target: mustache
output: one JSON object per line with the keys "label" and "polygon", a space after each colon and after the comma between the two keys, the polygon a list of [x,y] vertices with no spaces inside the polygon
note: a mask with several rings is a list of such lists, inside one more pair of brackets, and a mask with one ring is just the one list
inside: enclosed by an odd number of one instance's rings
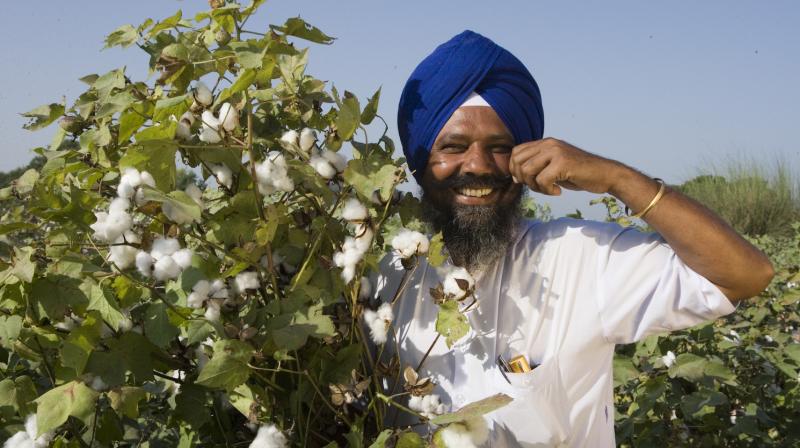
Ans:
{"label": "mustache", "polygon": [[507,188],[512,182],[511,176],[491,175],[482,175],[466,174],[464,175],[454,175],[441,181],[436,181],[435,186],[441,188],[449,188],[453,189],[460,188]]}

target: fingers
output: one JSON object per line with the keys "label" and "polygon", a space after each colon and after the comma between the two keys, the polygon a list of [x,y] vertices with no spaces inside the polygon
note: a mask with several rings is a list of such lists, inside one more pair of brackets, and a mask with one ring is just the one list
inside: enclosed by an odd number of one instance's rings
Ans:
{"label": "fingers", "polygon": [[561,172],[555,163],[550,163],[536,176],[535,180],[540,192],[549,195],[560,195],[562,191],[560,186],[557,183],[561,176]]}

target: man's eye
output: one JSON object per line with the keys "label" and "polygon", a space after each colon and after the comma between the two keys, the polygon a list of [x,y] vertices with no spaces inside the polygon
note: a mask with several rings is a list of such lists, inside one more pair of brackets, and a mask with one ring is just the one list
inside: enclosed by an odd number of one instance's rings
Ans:
{"label": "man's eye", "polygon": [[466,146],[453,144],[448,144],[441,147],[440,151],[448,153],[453,153],[464,152],[467,148]]}

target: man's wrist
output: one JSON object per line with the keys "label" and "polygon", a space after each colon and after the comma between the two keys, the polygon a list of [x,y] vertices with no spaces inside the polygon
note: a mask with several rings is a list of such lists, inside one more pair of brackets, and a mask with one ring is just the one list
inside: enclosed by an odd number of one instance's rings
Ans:
{"label": "man's wrist", "polygon": [[644,209],[652,200],[658,192],[660,185],[657,181],[626,165],[619,163],[616,168],[612,171],[613,181],[609,189],[608,193],[623,202],[631,211],[631,213],[637,213]]}

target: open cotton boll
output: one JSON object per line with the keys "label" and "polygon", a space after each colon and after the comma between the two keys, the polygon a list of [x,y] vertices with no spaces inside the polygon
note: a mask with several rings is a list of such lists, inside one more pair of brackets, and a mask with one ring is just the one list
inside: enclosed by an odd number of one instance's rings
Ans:
{"label": "open cotton boll", "polygon": [[132,198],[136,191],[136,187],[128,183],[120,182],[117,188],[117,194],[119,198]]}
{"label": "open cotton boll", "polygon": [[235,278],[234,282],[234,286],[237,293],[241,294],[248,290],[258,289],[260,287],[260,283],[257,272],[248,271],[239,273]]}
{"label": "open cotton boll", "polygon": [[473,448],[484,444],[488,438],[489,433],[488,426],[485,420],[482,416],[476,416],[465,421],[451,424],[441,430],[441,440],[447,448]]}
{"label": "open cotton boll", "polygon": [[346,202],[342,210],[342,218],[348,221],[362,221],[367,219],[368,215],[367,209],[359,200],[354,198],[349,198]]}
{"label": "open cotton boll", "polygon": [[130,202],[127,198],[120,197],[113,199],[109,206],[109,214],[127,213],[127,211],[130,207]]}
{"label": "open cotton boll", "polygon": [[212,322],[218,322],[220,318],[221,312],[221,305],[218,300],[212,300],[206,300],[206,310],[204,314],[205,319]]}
{"label": "open cotton boll", "polygon": [[191,266],[192,262],[193,252],[190,248],[185,248],[177,251],[171,256],[173,259],[181,269],[185,269]]}
{"label": "open cotton boll", "polygon": [[662,357],[662,361],[667,368],[670,368],[675,362],[676,358],[675,354],[671,351],[668,351],[667,354]]}
{"label": "open cotton boll", "polygon": [[320,176],[328,180],[332,179],[336,175],[337,171],[333,165],[325,159],[319,156],[312,156],[309,161],[309,163]]}
{"label": "open cotton boll", "polygon": [[154,260],[152,256],[148,253],[144,251],[139,251],[136,255],[135,263],[138,270],[142,275],[149,278],[152,274]]}
{"label": "open cotton boll", "polygon": [[132,226],[132,218],[126,211],[112,213],[100,212],[95,212],[96,222],[90,225],[90,228],[94,230],[94,238],[107,243],[112,242],[116,239]]}
{"label": "open cotton boll", "polygon": [[223,185],[229,189],[232,185],[233,180],[232,173],[230,168],[223,164],[215,164],[210,166],[213,174],[219,184]]}
{"label": "open cotton boll", "polygon": [[294,130],[290,130],[283,133],[279,141],[282,147],[290,151],[297,152],[300,150],[299,141],[300,136],[298,132]]}
{"label": "open cotton boll", "polygon": [[314,147],[316,143],[317,139],[316,131],[310,128],[305,128],[300,132],[299,139],[299,146],[302,151],[306,154],[310,154],[310,152]]}
{"label": "open cotton boll", "polygon": [[[474,279],[464,267],[456,267],[448,273],[443,282],[443,292],[447,295],[453,296],[456,300],[460,300],[466,295],[468,290],[473,288],[475,283]],[[457,280],[465,280],[468,284],[467,290],[462,289]]]}
{"label": "open cotton boll", "polygon": [[150,253],[155,260],[158,260],[163,257],[172,255],[180,249],[180,245],[177,239],[171,238],[167,238],[159,237],[153,241]]}
{"label": "open cotton boll", "polygon": [[234,131],[238,127],[239,121],[239,111],[229,103],[227,102],[220,107],[219,114],[219,121],[223,129],[229,132]]}
{"label": "open cotton boll", "polygon": [[195,101],[200,104],[204,106],[210,106],[213,102],[213,95],[210,89],[202,82],[198,81],[195,87],[193,94]]}
{"label": "open cotton boll", "polygon": [[133,168],[126,168],[122,173],[120,180],[120,184],[128,184],[134,188],[139,186],[142,182],[141,174],[137,169]]}
{"label": "open cotton boll", "polygon": [[229,296],[229,292],[224,281],[220,279],[215,279],[211,284],[211,288],[209,294],[212,298],[219,299],[227,299]]}
{"label": "open cotton boll", "polygon": [[187,300],[187,305],[192,308],[197,309],[201,308],[208,297],[200,294],[196,292],[193,292],[188,295]]}
{"label": "open cotton boll", "polygon": [[322,158],[323,158],[327,161],[335,168],[337,172],[343,172],[346,168],[347,164],[347,160],[339,153],[328,150],[324,150],[321,154]]}
{"label": "open cotton boll", "polygon": [[191,124],[184,120],[180,120],[177,124],[177,126],[175,135],[178,139],[183,140],[190,140],[192,136]]}
{"label": "open cotton boll", "polygon": [[153,177],[150,173],[146,171],[143,171],[140,173],[141,185],[146,185],[151,187],[155,187],[156,185],[155,179]]}
{"label": "open cotton boll", "polygon": [[355,248],[363,253],[367,252],[371,245],[373,238],[374,233],[371,228],[366,228],[358,234],[354,241],[355,241]]}
{"label": "open cotton boll", "polygon": [[115,240],[110,248],[109,260],[113,263],[120,269],[126,269],[134,264],[138,250],[137,248],[123,243],[139,243],[140,241],[139,236],[129,230]]}
{"label": "open cotton boll", "polygon": [[202,126],[201,129],[200,140],[209,143],[216,143],[220,141],[222,137],[219,131],[221,123],[210,110],[205,110],[201,116],[201,122]]}
{"label": "open cotton boll", "polygon": [[284,434],[273,424],[269,424],[260,426],[256,435],[256,436],[249,446],[249,448],[286,448],[288,443],[288,442]]}
{"label": "open cotton boll", "polygon": [[180,267],[171,256],[163,256],[155,262],[153,269],[153,276],[158,280],[163,281],[176,278],[180,275],[181,269]]}
{"label": "open cotton boll", "polygon": [[391,303],[385,302],[378,308],[377,313],[377,317],[385,321],[386,322],[391,323],[394,318]]}
{"label": "open cotton boll", "polygon": [[381,344],[386,343],[389,324],[385,320],[381,318],[379,312],[367,309],[365,309],[362,315],[365,323],[370,328],[370,336],[375,344]]}
{"label": "open cotton boll", "polygon": [[422,233],[407,229],[403,229],[392,239],[391,244],[394,249],[399,252],[401,257],[408,258],[414,255],[427,253],[429,246],[429,241]]}

